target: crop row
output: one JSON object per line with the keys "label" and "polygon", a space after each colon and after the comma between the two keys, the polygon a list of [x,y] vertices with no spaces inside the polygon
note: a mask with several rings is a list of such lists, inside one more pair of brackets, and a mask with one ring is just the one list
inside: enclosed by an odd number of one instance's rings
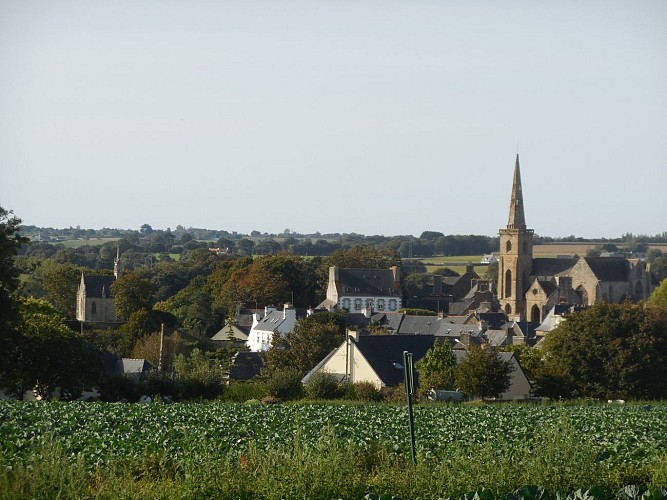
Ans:
{"label": "crop row", "polygon": [[[405,407],[384,405],[320,405],[316,404],[252,405],[209,403],[139,405],[118,403],[28,403],[0,400],[0,455],[5,463],[23,459],[46,440],[55,440],[72,459],[83,456],[90,465],[101,465],[112,459],[139,459],[149,453],[166,455],[176,460],[190,456],[195,449],[216,456],[244,454],[250,446],[267,449],[291,444],[296,439],[306,446],[324,438],[360,445],[382,446],[399,454],[408,453],[409,440]],[[415,408],[416,442],[420,456],[446,457],[449,447],[462,445],[476,447],[497,443],[503,446],[538,449],[546,431],[560,425],[581,436],[582,440],[595,446],[600,458],[611,465],[624,462],[643,464],[667,448],[667,404],[648,405],[568,406],[495,405],[483,406],[420,405]]]}

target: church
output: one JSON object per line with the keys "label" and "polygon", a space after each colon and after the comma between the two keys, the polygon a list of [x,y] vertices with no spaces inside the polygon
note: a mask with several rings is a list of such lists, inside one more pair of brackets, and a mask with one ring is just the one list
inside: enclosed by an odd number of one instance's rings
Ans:
{"label": "church", "polygon": [[645,260],[617,257],[599,257],[533,258],[533,229],[527,229],[525,217],[518,153],[515,165],[507,227],[500,230],[500,251],[498,259],[498,298],[502,309],[508,318],[522,321],[541,322],[552,307],[561,304],[589,306],[600,302],[619,303],[629,300],[635,301],[646,300],[651,292],[651,276]]}
{"label": "church", "polygon": [[86,275],[82,272],[80,281],[77,292],[76,319],[84,323],[109,324],[113,324],[119,322],[116,313],[114,299],[111,292],[111,286],[118,277],[120,272],[119,264],[120,260],[119,249],[117,249],[117,254],[114,263],[114,276],[102,275]]}

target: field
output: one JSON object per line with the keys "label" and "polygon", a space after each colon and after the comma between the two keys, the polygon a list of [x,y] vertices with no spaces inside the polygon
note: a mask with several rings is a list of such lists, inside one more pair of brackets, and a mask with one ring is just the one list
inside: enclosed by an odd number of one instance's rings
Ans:
{"label": "field", "polygon": [[667,485],[667,404],[621,405],[416,405],[415,410],[417,465],[412,466],[405,407],[388,405],[300,404],[260,405],[212,403],[171,404],[29,403],[0,401],[0,497],[41,496],[35,488],[53,488],[45,479],[79,485],[64,496],[109,496],[166,498],[165,488],[174,488],[173,497],[260,498],[362,498],[367,494],[390,493],[402,498],[457,498],[466,492],[488,489],[499,498],[523,486],[536,484],[550,492],[571,492],[596,486],[609,495],[630,483],[654,487]]}

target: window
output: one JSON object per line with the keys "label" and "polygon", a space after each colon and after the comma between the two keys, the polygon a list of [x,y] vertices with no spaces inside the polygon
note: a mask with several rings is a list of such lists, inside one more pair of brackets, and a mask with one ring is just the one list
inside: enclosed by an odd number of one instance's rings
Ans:
{"label": "window", "polygon": [[505,248],[505,252],[508,253],[512,250],[512,245],[511,241],[507,241],[506,244]]}
{"label": "window", "polygon": [[384,299],[378,299],[377,302],[377,309],[381,311],[384,310],[385,306],[385,303]]}
{"label": "window", "polygon": [[362,305],[362,302],[360,298],[356,298],[355,300],[354,298],[354,307],[356,310],[360,310]]}
{"label": "window", "polygon": [[397,303],[396,299],[390,299],[389,302],[389,308],[392,312],[393,311],[397,310]]}
{"label": "window", "polygon": [[97,314],[97,305],[95,301],[94,300],[91,304],[91,314],[94,318]]}
{"label": "window", "polygon": [[350,308],[351,302],[349,298],[344,298],[342,301],[342,308],[349,310]]}
{"label": "window", "polygon": [[373,309],[374,301],[373,299],[366,299],[365,303],[365,307],[368,309]]}

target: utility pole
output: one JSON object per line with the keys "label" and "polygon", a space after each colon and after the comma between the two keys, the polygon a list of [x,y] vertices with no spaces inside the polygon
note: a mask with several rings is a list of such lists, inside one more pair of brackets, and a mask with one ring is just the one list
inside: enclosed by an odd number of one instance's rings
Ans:
{"label": "utility pole", "polygon": [[164,341],[164,323],[161,324],[160,339],[160,347],[158,365],[158,372],[162,372],[163,359]]}

